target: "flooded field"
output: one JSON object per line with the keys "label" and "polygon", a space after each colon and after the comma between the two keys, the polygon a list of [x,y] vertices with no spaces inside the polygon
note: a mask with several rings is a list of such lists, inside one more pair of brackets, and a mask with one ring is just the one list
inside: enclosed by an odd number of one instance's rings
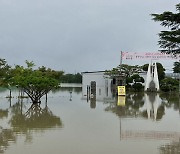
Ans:
{"label": "flooded field", "polygon": [[13,99],[4,98],[8,95],[8,90],[0,90],[0,153],[7,154],[61,154],[111,154],[133,154],[176,154],[180,153],[180,105],[179,96],[174,94],[163,94],[127,93],[126,97],[114,97],[110,95],[95,99],[89,98],[82,94],[82,90],[81,87],[75,88],[69,88],[65,87],[51,93],[49,93],[47,103],[44,97],[39,105],[32,105],[29,98],[19,99],[18,96],[18,91],[12,91]]}

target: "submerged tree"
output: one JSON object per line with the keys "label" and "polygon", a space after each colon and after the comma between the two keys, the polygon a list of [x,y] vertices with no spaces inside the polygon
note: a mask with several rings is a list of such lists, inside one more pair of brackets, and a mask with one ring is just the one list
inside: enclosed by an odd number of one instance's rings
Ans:
{"label": "submerged tree", "polygon": [[33,70],[33,66],[34,66],[33,62],[30,62],[26,61],[27,67],[27,68],[16,66],[15,72],[14,75],[14,82],[18,88],[20,88],[29,96],[33,103],[40,103],[40,101],[41,97],[45,95],[50,91],[53,89],[58,87],[59,85],[59,80],[56,79],[58,78],[54,76],[50,73],[46,71],[44,72],[39,69],[40,70]]}
{"label": "submerged tree", "polygon": [[10,85],[10,77],[11,79],[10,74],[10,68],[11,68],[7,63],[5,59],[1,59],[0,57],[0,86],[6,87],[9,83]]}
{"label": "submerged tree", "polygon": [[12,70],[11,66],[8,65],[5,59],[1,59],[0,57],[0,86],[4,87],[8,89],[9,89],[10,93],[9,96],[11,99],[11,88],[13,85],[13,81]]}
{"label": "submerged tree", "polygon": [[160,39],[158,43],[159,43],[162,52],[170,54],[171,53],[175,55],[176,54],[180,54],[180,3],[176,5],[176,7],[177,13],[173,13],[169,11],[164,12],[161,14],[152,14],[154,22],[155,21],[161,22],[161,25],[170,29],[169,31],[161,31],[159,34],[159,39]]}

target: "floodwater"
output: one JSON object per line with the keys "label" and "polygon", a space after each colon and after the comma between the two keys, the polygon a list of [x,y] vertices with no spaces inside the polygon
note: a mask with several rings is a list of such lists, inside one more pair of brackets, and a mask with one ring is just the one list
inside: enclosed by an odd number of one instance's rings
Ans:
{"label": "floodwater", "polygon": [[19,92],[15,91],[12,92],[13,97],[11,101],[4,97],[8,95],[8,91],[0,91],[0,153],[9,154],[73,154],[145,154],[180,154],[180,109],[179,96],[174,94],[161,94],[127,93],[126,97],[105,97],[102,99],[95,98],[87,99],[87,97],[82,94],[82,88],[61,88],[60,90],[49,93],[47,103],[46,102],[45,98],[42,98],[41,105],[32,105],[29,99],[25,98],[22,100],[17,98]]}

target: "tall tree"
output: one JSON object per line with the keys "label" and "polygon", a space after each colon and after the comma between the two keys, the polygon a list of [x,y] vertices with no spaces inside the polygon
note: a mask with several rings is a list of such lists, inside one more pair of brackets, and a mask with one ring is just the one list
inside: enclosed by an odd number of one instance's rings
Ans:
{"label": "tall tree", "polygon": [[173,66],[174,64],[173,71],[175,73],[180,73],[180,62],[174,62]]}
{"label": "tall tree", "polygon": [[169,12],[171,11],[166,11],[161,14],[152,14],[154,22],[155,21],[161,22],[161,25],[168,28],[170,30],[165,31],[161,31],[159,34],[159,40],[158,42],[161,49],[162,47],[162,50],[161,51],[165,53],[170,54],[170,53],[174,55],[179,54],[180,54],[180,3],[176,5],[176,7],[177,13]]}

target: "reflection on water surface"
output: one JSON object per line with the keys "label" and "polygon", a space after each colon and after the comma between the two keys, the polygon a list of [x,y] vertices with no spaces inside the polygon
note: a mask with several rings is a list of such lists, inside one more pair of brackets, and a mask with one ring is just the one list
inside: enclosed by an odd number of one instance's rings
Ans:
{"label": "reflection on water surface", "polygon": [[180,108],[179,95],[146,93],[129,93],[124,97],[113,97],[113,95],[108,95],[102,96],[102,91],[100,91],[101,97],[97,95],[95,99],[93,97],[87,98],[82,95],[81,88],[69,88],[65,87],[58,90],[54,91],[48,95],[48,99],[47,103],[44,97],[41,104],[32,105],[29,99],[25,99],[21,100],[16,97],[18,93],[14,92],[14,96],[11,101],[11,106],[9,101],[3,96],[9,92],[4,91],[0,93],[0,153],[8,154],[31,153],[37,154],[40,153],[48,153],[53,152],[54,154],[59,153],[69,154],[73,153],[82,154],[86,153],[105,154],[113,153],[114,154],[124,153],[128,154],[133,153],[145,154],[156,153],[160,153],[175,154],[180,152]]}

